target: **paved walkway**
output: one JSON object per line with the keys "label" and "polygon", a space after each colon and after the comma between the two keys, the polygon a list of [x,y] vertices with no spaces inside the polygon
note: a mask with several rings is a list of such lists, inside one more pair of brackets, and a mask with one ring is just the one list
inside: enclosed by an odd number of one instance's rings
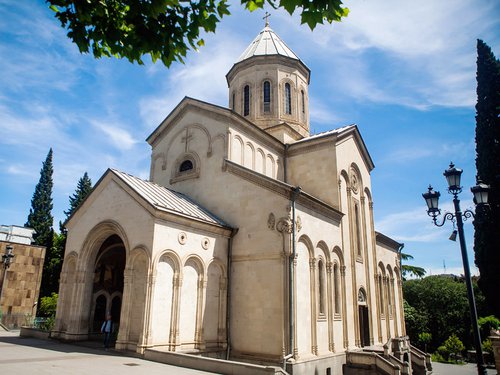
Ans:
{"label": "paved walkway", "polygon": [[0,331],[0,373],[12,375],[36,375],[40,374],[57,375],[128,375],[132,374],[165,375],[200,375],[212,373],[177,367],[126,356],[120,353],[112,351],[105,351],[101,348],[78,346],[80,345],[62,343],[54,340],[43,340],[20,337],[18,331],[10,332]]}
{"label": "paved walkway", "polygon": [[[434,362],[432,363],[433,371],[432,375],[477,375],[478,372],[476,364],[469,364],[461,365],[447,364]],[[496,369],[492,369],[488,368],[486,373],[489,375],[496,375],[497,373]]]}

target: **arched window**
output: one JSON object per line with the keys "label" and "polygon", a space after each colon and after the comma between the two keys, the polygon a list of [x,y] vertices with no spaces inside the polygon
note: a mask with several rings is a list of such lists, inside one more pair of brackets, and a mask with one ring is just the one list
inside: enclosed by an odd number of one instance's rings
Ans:
{"label": "arched window", "polygon": [[379,287],[379,292],[380,310],[380,314],[383,315],[384,315],[385,306],[384,305],[384,288],[383,277],[380,273],[378,277],[379,281],[378,283]]}
{"label": "arched window", "polygon": [[388,276],[386,280],[387,287],[387,291],[388,309],[388,314],[390,318],[392,314],[392,293],[390,279]]}
{"label": "arched window", "polygon": [[333,271],[334,277],[334,300],[335,306],[334,308],[335,314],[340,314],[340,285],[339,268],[337,262],[336,264],[335,262]]}
{"label": "arched window", "polygon": [[264,113],[268,113],[270,112],[271,94],[270,89],[271,91],[270,83],[269,81],[265,81],[263,85],[263,107]]}
{"label": "arched window", "polygon": [[244,88],[244,111],[243,115],[246,116],[248,116],[250,111],[250,89],[248,85],[247,84]]}
{"label": "arched window", "polygon": [[179,172],[183,172],[188,171],[193,169],[193,162],[190,160],[186,160],[181,163],[179,168]]}
{"label": "arched window", "polygon": [[301,106],[302,120],[306,119],[305,118],[305,95],[303,90],[301,90]]}
{"label": "arched window", "polygon": [[361,247],[361,233],[360,226],[359,213],[359,209],[357,204],[356,203],[354,207],[355,209],[355,229],[357,253],[357,254],[360,258],[362,254]]}
{"label": "arched window", "polygon": [[289,114],[290,115],[292,114],[291,99],[291,87],[289,83],[285,83],[284,95],[285,103],[285,114]]}
{"label": "arched window", "polygon": [[325,315],[325,276],[324,274],[325,270],[323,260],[320,259],[318,262],[318,270],[319,276],[318,274],[319,290],[319,314],[321,315]]}

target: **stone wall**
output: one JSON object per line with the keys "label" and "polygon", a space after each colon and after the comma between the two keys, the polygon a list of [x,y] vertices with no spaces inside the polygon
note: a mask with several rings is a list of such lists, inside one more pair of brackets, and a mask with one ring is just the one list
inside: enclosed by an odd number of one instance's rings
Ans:
{"label": "stone wall", "polygon": [[35,304],[38,300],[44,260],[45,256],[45,247],[0,241],[0,254],[4,255],[8,244],[13,247],[13,257],[9,268],[5,270],[2,263],[0,269],[0,280],[3,280],[2,288],[0,298],[0,308],[2,312],[2,317],[1,321],[9,328],[16,328],[24,325],[27,317],[36,315],[36,306]]}

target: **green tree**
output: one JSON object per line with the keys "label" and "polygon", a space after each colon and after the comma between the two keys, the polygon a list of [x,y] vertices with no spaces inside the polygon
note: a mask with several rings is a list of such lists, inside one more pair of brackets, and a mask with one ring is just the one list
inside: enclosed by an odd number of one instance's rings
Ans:
{"label": "green tree", "polygon": [[457,360],[461,357],[462,353],[465,349],[465,347],[460,339],[454,334],[451,335],[451,336],[447,338],[443,345],[446,349],[450,356],[449,357],[452,361],[457,362]]}
{"label": "green tree", "polygon": [[[427,320],[424,326],[420,325],[414,328],[405,311],[405,319],[407,323],[407,331],[412,342],[418,342],[418,334],[422,332],[429,332],[433,336],[428,346],[430,351],[434,350],[450,336],[454,334],[468,347],[472,345],[472,338],[469,307],[466,286],[464,280],[458,277],[440,276],[429,276],[422,279],[407,280],[403,284],[403,293],[408,304],[419,315],[425,316]],[[475,285],[476,302],[479,315],[485,315],[484,298]]]}
{"label": "green tree", "polygon": [[92,190],[92,184],[91,180],[86,171],[83,176],[78,180],[77,187],[74,194],[69,197],[69,202],[70,206],[68,210],[63,212],[66,216],[66,220],[73,214],[80,205],[86,198]]}
{"label": "green tree", "polygon": [[476,159],[477,179],[489,185],[491,189],[489,195],[490,210],[476,210],[474,245],[475,257],[475,262],[479,269],[480,275],[479,285],[496,316],[500,317],[500,302],[497,287],[500,283],[500,252],[498,248],[500,228],[500,93],[500,63],[492,52],[490,47],[478,39],[477,44],[477,93],[476,116]]}
{"label": "green tree", "polygon": [[27,221],[24,226],[34,229],[35,231],[33,238],[36,245],[45,246],[48,252],[52,246],[53,230],[53,217],[51,212],[53,207],[52,195],[53,183],[52,177],[53,173],[53,167],[52,160],[53,152],[51,147],[50,149],[40,171],[40,179],[36,186],[31,202],[31,206]]}
{"label": "green tree", "polygon": [[[402,277],[405,281],[407,276],[413,276],[419,278],[421,278],[425,276],[426,272],[422,267],[407,265],[408,264],[402,264]],[[406,261],[414,259],[410,254],[405,253],[401,253],[401,259],[402,261]]]}
{"label": "green tree", "polygon": [[423,348],[424,352],[427,352],[427,345],[431,342],[432,338],[432,334],[428,332],[422,332],[418,334],[418,342]]}
{"label": "green tree", "polygon": [[36,186],[31,202],[30,212],[25,226],[35,229],[35,233],[33,237],[35,245],[46,246],[46,251],[42,274],[40,297],[51,295],[49,294],[54,291],[53,286],[52,273],[50,268],[51,264],[54,234],[53,225],[53,217],[51,212],[53,207],[52,199],[53,179],[52,181],[53,170],[53,166],[52,162],[53,152],[51,147],[43,164],[40,174],[40,179]]}
{"label": "green tree", "polygon": [[[131,62],[143,63],[142,57],[149,54],[154,62],[161,60],[165,66],[169,67],[173,61],[182,62],[188,51],[205,45],[199,32],[215,32],[217,25],[223,17],[230,14],[228,0],[193,1],[181,0],[154,0],[148,1],[126,0],[85,0],[46,0],[64,29],[68,30],[68,36],[78,47],[81,53],[87,53],[91,51],[96,58],[109,57],[127,58]],[[348,14],[348,9],[344,7],[341,0],[241,0],[241,4],[248,10],[263,9],[266,3],[273,8],[284,8],[290,15],[298,8],[301,13],[301,22],[308,24],[311,29],[324,22],[339,21]]]}

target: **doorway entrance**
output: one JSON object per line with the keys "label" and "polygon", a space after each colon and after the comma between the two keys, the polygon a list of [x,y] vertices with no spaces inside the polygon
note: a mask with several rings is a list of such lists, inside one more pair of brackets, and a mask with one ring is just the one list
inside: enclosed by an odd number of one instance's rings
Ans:
{"label": "doorway entrance", "polygon": [[370,346],[370,338],[369,315],[369,311],[366,300],[366,294],[363,288],[360,288],[358,295],[358,315],[359,321],[360,343],[360,347]]}
{"label": "doorway entrance", "polygon": [[105,319],[107,314],[111,314],[113,322],[113,332],[112,339],[115,337],[119,327],[123,292],[124,278],[124,272],[126,260],[125,246],[119,236],[113,235],[106,239],[99,249],[95,262],[92,295],[92,304],[90,314],[91,319],[89,333],[93,336],[100,333],[101,326]]}

